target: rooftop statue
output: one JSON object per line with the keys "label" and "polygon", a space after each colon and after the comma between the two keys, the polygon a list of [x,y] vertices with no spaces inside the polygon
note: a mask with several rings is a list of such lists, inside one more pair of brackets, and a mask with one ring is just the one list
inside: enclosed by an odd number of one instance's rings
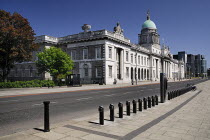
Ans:
{"label": "rooftop statue", "polygon": [[122,30],[119,22],[117,22],[117,26],[115,27],[114,28],[114,33],[118,33],[123,35],[123,28]]}

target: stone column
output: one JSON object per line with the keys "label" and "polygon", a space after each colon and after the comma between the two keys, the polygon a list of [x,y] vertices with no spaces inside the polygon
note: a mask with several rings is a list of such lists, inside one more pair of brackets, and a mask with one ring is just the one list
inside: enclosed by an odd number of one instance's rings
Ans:
{"label": "stone column", "polygon": [[124,50],[123,48],[120,52],[120,69],[121,79],[125,78],[124,77],[125,72],[124,67]]}

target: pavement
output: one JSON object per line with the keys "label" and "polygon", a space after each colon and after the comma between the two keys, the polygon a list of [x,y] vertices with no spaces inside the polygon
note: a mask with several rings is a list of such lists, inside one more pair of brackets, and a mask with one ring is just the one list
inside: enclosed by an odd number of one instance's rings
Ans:
{"label": "pavement", "polygon": [[105,110],[105,125],[98,125],[99,120],[98,113],[87,116],[82,118],[74,119],[67,121],[54,124],[51,125],[51,132],[43,132],[43,126],[37,128],[24,131],[1,137],[0,136],[0,140],[47,140],[45,139],[54,140],[112,140],[116,139],[121,140],[185,140],[210,140],[210,93],[209,95],[210,87],[210,80],[204,82],[197,85],[197,91],[191,91],[172,100],[168,100],[164,103],[159,104],[159,105],[143,111],[144,112],[131,113],[131,116],[124,115],[123,119],[118,118],[118,110],[115,105],[115,121],[113,122],[109,121],[109,110]]}
{"label": "pavement", "polygon": [[[39,88],[40,87],[34,88],[8,88],[0,89],[0,98],[14,97],[18,96],[33,95],[45,94],[54,93],[72,92],[75,91],[84,91],[93,90],[104,89],[108,89],[126,87],[137,86],[142,85],[157,84],[160,82],[158,81],[141,81],[136,84],[138,85],[131,85],[131,83],[118,84],[108,85],[99,85],[93,84],[83,85],[80,87],[69,87],[65,86],[59,87],[49,88],[45,87]],[[167,82],[180,82],[178,81],[170,80]],[[185,79],[181,81],[186,81],[190,79]]]}

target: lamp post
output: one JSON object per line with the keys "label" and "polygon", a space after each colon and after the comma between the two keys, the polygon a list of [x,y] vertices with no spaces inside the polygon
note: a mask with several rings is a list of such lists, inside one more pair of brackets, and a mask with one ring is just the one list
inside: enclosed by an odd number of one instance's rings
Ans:
{"label": "lamp post", "polygon": [[136,51],[136,72],[135,72],[136,84],[137,86],[137,49]]}

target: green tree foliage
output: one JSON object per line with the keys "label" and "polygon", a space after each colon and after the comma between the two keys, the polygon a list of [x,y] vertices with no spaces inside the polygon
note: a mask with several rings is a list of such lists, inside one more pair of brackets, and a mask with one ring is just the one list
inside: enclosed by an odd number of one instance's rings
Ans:
{"label": "green tree foliage", "polygon": [[3,10],[0,10],[0,70],[2,71],[0,74],[0,81],[4,81],[6,80],[8,75],[13,67],[15,62],[20,62],[27,61],[31,60],[32,56],[32,52],[38,49],[38,47],[34,42],[35,38],[34,36],[35,34],[29,23],[27,19],[22,17],[20,14],[16,13],[10,14],[10,13]]}
{"label": "green tree foliage", "polygon": [[48,48],[50,49],[45,49],[44,51],[37,54],[38,60],[36,61],[36,65],[39,73],[48,72],[52,75],[53,75],[53,78],[58,79],[64,78],[67,74],[70,74],[70,70],[74,69],[73,68],[73,62],[68,54],[64,52],[59,48],[53,47]]}

